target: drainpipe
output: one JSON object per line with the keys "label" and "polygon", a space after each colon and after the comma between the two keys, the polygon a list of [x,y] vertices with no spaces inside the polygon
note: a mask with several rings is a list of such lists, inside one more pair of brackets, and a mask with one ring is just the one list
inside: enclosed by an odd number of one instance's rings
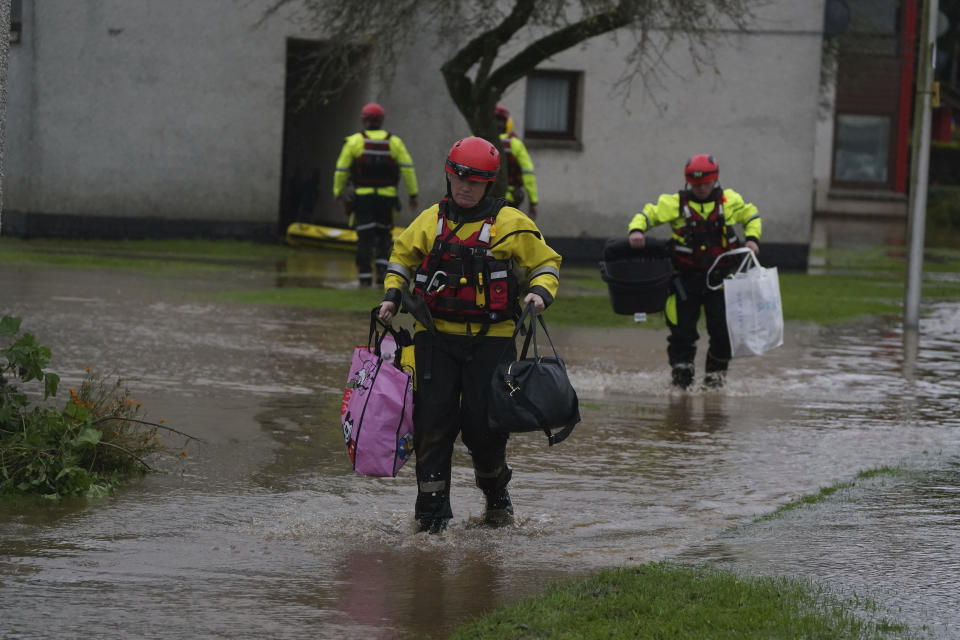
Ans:
{"label": "drainpipe", "polygon": [[919,326],[919,307],[921,295],[923,257],[929,169],[929,152],[931,132],[931,98],[938,9],[938,0],[924,0],[921,21],[920,40],[917,62],[916,102],[911,171],[911,194],[908,227],[909,246],[903,324],[905,330],[917,330]]}

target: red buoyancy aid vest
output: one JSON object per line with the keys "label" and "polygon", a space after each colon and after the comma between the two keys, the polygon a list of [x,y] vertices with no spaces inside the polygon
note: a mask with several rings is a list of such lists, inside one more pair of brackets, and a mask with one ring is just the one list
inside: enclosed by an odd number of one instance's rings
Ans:
{"label": "red buoyancy aid vest", "polygon": [[685,222],[680,235],[684,238],[685,244],[674,241],[671,246],[675,266],[682,271],[707,271],[717,256],[739,246],[739,241],[734,228],[726,226],[723,205],[725,197],[719,187],[714,190],[714,208],[705,219],[691,211],[689,204],[689,191],[679,191],[679,208]]}
{"label": "red buoyancy aid vest", "polygon": [[522,171],[517,160],[512,151],[511,139],[519,137],[514,132],[510,132],[503,141],[503,153],[506,160],[507,172],[507,184],[516,188],[523,186],[522,177]]}
{"label": "red buoyancy aid vest", "polygon": [[364,136],[364,144],[362,154],[353,162],[352,175],[355,186],[362,187],[379,187],[396,185],[399,179],[399,168],[397,163],[390,152],[390,132],[385,139],[375,139]]}
{"label": "red buoyancy aid vest", "polygon": [[[456,232],[463,223],[450,230],[447,226],[447,199],[441,201],[438,213],[437,234],[432,248],[416,272],[414,283],[414,294],[423,297],[433,317],[452,321],[490,323],[506,320],[514,314],[518,293],[517,283],[510,260],[496,260],[490,250],[491,233],[497,215],[486,218],[478,231],[463,239],[457,237]],[[503,204],[500,200],[493,209],[498,213]]]}

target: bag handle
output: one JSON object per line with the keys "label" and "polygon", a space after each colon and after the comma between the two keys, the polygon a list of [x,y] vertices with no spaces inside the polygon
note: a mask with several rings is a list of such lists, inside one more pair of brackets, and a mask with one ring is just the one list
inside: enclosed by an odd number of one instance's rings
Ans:
{"label": "bag handle", "polygon": [[[524,309],[523,313],[518,321],[513,335],[514,339],[523,328],[527,328],[526,336],[518,361],[526,358],[529,350],[529,346],[532,339],[534,350],[534,358],[539,361],[540,357],[536,335],[536,322],[539,322],[557,359],[562,361],[553,343],[542,314],[535,314],[535,306],[532,301]],[[524,324],[529,318],[529,328]]]}
{"label": "bag handle", "polygon": [[[373,352],[378,358],[381,357],[381,349],[382,343],[388,334],[392,336],[398,348],[412,344],[412,341],[407,330],[403,329],[399,331],[379,319],[379,306],[375,306],[371,311],[370,325],[367,343],[368,350],[372,347]],[[399,369],[399,361],[395,358],[395,364]],[[382,331],[378,330],[378,326],[382,327]]]}
{"label": "bag handle", "polygon": [[706,276],[706,286],[712,290],[719,290],[723,285],[723,280],[716,286],[710,285],[710,275],[714,268],[725,258],[741,254],[746,254],[735,271],[730,275],[735,275],[744,272],[749,264],[750,268],[755,267],[760,267],[760,264],[752,250],[747,246],[727,251],[717,256],[717,257],[707,271]]}
{"label": "bag handle", "polygon": [[380,332],[377,327],[378,323],[386,329],[386,325],[378,318],[379,306],[372,308],[370,315],[370,323],[367,344],[368,350],[372,346],[375,354],[379,357],[381,354],[381,344],[386,335],[386,331]]}

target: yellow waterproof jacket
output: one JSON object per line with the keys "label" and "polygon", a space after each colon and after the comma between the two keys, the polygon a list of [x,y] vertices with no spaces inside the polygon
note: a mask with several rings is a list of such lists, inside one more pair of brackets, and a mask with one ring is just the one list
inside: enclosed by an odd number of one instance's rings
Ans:
{"label": "yellow waterproof jacket", "polygon": [[[412,197],[418,195],[418,186],[413,161],[401,138],[381,129],[356,133],[346,137],[337,162],[334,175],[333,194],[335,198],[341,196],[350,177],[353,163],[364,151],[364,136],[377,140],[384,140],[389,135],[389,144],[390,154],[397,163],[406,188],[407,194]],[[397,197],[397,189],[395,185],[378,187],[356,187],[356,195],[367,195],[374,194],[389,197]]]}
{"label": "yellow waterproof jacket", "polygon": [[[560,255],[547,245],[533,220],[514,207],[504,206],[497,215],[491,232],[490,249],[495,259],[511,261],[521,289],[529,282],[529,291],[540,294],[546,304],[551,303],[559,288],[559,270],[562,259]],[[389,294],[391,289],[402,290],[407,287],[433,246],[437,233],[439,204],[435,204],[420,214],[394,241],[384,283],[385,291]],[[467,323],[434,319],[438,332],[467,336]],[[491,324],[486,335],[496,337],[508,337],[513,334],[514,322],[509,318],[504,321]],[[486,220],[482,219],[474,222],[466,222],[455,234],[463,240],[479,230]],[[453,221],[446,220],[447,234],[457,226]],[[480,327],[473,325],[470,331],[475,334]],[[420,332],[424,328],[417,322],[415,329]]]}
{"label": "yellow waterproof jacket", "polygon": [[[530,204],[538,204],[539,200],[536,179],[533,162],[525,145],[520,138],[507,133],[501,133],[500,138],[505,153],[512,155],[516,162],[520,173],[520,179]],[[507,199],[508,203],[514,201],[513,192],[516,186],[513,176],[508,176]]]}
{"label": "yellow waterproof jacket", "polygon": [[[683,233],[685,221],[680,209],[678,193],[660,194],[657,204],[649,203],[644,206],[642,211],[634,216],[628,226],[628,233],[635,231],[647,232],[651,228],[664,223],[671,224],[673,240],[685,245]],[[740,194],[731,189],[723,189],[724,200],[723,207],[725,221],[728,225],[741,224],[743,228],[745,239],[759,241],[762,231],[762,221],[755,206],[745,202]],[[714,209],[716,203],[712,200],[700,204],[690,199],[688,203],[692,213],[706,219]]]}

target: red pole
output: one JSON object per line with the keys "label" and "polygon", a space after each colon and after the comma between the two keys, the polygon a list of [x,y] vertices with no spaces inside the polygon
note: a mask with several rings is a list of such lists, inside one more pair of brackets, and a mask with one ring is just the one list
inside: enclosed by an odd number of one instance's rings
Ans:
{"label": "red pole", "polygon": [[952,139],[952,122],[953,116],[952,109],[948,106],[941,106],[933,110],[932,140],[939,142],[950,142]]}
{"label": "red pole", "polygon": [[915,48],[917,24],[917,0],[905,0],[903,7],[902,47],[899,100],[896,134],[894,178],[894,191],[903,193],[907,192],[908,166],[912,98],[915,79]]}

